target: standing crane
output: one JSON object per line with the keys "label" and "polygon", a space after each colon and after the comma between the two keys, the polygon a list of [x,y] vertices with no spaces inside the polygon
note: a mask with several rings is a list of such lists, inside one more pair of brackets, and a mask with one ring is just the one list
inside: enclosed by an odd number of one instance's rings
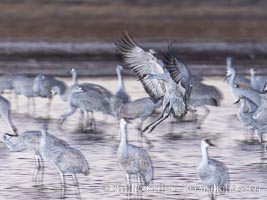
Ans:
{"label": "standing crane", "polygon": [[65,179],[64,175],[70,174],[72,176],[75,187],[76,185],[77,191],[77,193],[80,197],[78,185],[78,181],[76,175],[77,174],[81,173],[85,175],[89,175],[89,166],[87,161],[83,154],[77,149],[74,148],[70,146],[64,141],[58,138],[54,139],[50,137],[48,137],[47,130],[47,125],[44,125],[44,127],[41,131],[40,150],[41,156],[46,160],[55,166],[59,173],[61,178],[62,188],[62,192],[61,194],[63,198],[65,195]]}
{"label": "standing crane", "polygon": [[131,175],[137,175],[141,185],[142,181],[146,187],[150,183],[153,177],[153,169],[151,160],[147,152],[143,149],[133,145],[127,143],[127,122],[124,118],[120,120],[121,137],[119,146],[117,152],[117,157],[121,168],[125,173],[127,184],[131,189]]}

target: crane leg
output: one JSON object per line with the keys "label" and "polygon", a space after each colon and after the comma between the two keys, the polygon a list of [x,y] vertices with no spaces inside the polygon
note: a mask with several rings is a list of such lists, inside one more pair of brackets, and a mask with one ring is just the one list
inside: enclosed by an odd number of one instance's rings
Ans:
{"label": "crane leg", "polygon": [[75,113],[76,109],[75,107],[70,107],[70,108],[69,112],[65,114],[60,117],[59,124],[62,125],[63,123],[67,118]]}
{"label": "crane leg", "polygon": [[88,127],[89,114],[88,111],[82,111],[85,113],[85,117],[83,125],[83,131],[86,131]]}
{"label": "crane leg", "polygon": [[1,113],[1,115],[3,119],[6,123],[8,126],[16,136],[17,134],[17,129],[13,124],[11,121],[10,114],[10,110],[8,109],[6,110],[5,111]]}
{"label": "crane leg", "polygon": [[29,117],[30,115],[30,102],[31,98],[30,97],[26,98],[28,99],[27,104],[27,113]]}
{"label": "crane leg", "polygon": [[208,116],[210,112],[210,110],[205,106],[203,106],[203,107],[205,111],[204,115],[203,116],[197,123],[197,124],[196,128],[199,129],[201,128],[201,126],[205,120]]}
{"label": "crane leg", "polygon": [[165,106],[160,116],[154,121],[147,126],[145,128],[142,132],[144,132],[149,129],[149,127],[161,120],[163,117],[164,119],[164,114],[166,111],[168,107],[169,103],[169,101]]}
{"label": "crane leg", "polygon": [[43,179],[43,174],[44,170],[43,161],[41,157],[39,156],[41,155],[35,155],[36,166],[35,169],[33,177],[33,180],[31,180],[35,183],[41,183]]}
{"label": "crane leg", "polygon": [[64,199],[65,197],[65,180],[64,173],[63,173],[59,170],[58,170],[60,174],[61,180],[61,198]]}
{"label": "crane leg", "polygon": [[130,176],[127,172],[125,175],[126,175],[127,189],[127,191],[131,193],[131,181]]}
{"label": "crane leg", "polygon": [[52,98],[48,98],[47,107],[47,118],[49,118],[50,114],[51,106]]}
{"label": "crane leg", "polygon": [[79,199],[80,200],[81,198],[80,194],[79,185],[77,178],[75,174],[72,174],[72,177],[75,189],[76,189],[76,193],[77,199]]}
{"label": "crane leg", "polygon": [[149,132],[150,134],[156,127],[157,126],[163,121],[168,118],[170,113],[169,112],[166,116],[161,119],[155,124],[153,125]]}
{"label": "crane leg", "polygon": [[90,115],[90,125],[92,130],[95,131],[96,130],[96,126],[95,122],[94,113],[93,111],[89,111]]}
{"label": "crane leg", "polygon": [[33,114],[34,116],[36,112],[36,108],[35,99],[34,98],[30,98],[32,99],[32,108]]}

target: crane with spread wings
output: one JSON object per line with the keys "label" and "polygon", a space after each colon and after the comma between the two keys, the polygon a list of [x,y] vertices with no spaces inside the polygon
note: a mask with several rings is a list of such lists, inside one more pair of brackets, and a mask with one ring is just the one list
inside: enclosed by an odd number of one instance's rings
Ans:
{"label": "crane with spread wings", "polygon": [[191,75],[189,69],[180,61],[175,57],[172,49],[173,43],[172,41],[168,47],[168,52],[164,56],[164,67],[161,66],[157,58],[150,52],[144,50],[139,46],[136,43],[128,33],[122,35],[119,41],[115,43],[118,50],[123,59],[125,66],[134,72],[138,79],[143,85],[145,90],[151,98],[152,97],[155,101],[162,99],[163,101],[163,109],[160,116],[154,121],[147,126],[143,131],[147,131],[150,127],[150,132],[153,131],[155,127],[170,116],[171,113],[175,118],[182,117],[186,114],[189,108],[189,100],[192,86],[191,81]]}

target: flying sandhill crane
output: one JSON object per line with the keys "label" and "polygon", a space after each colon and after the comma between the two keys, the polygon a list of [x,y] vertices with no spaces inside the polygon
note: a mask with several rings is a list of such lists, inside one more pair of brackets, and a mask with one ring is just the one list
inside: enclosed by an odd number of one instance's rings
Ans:
{"label": "flying sandhill crane", "polygon": [[132,70],[141,82],[143,84],[144,88],[149,95],[151,97],[156,101],[163,98],[163,110],[159,118],[155,121],[148,125],[143,131],[145,131],[151,127],[150,132],[159,124],[164,120],[168,118],[171,113],[176,117],[181,117],[186,114],[189,101],[191,86],[191,76],[188,68],[181,62],[176,59],[173,54],[172,50],[172,44],[169,45],[169,50],[165,57],[165,63],[166,65],[164,69],[159,63],[156,57],[149,52],[145,51],[136,44],[133,40],[129,34],[125,33],[121,38],[119,42],[115,43],[120,54],[122,55],[125,66]]}

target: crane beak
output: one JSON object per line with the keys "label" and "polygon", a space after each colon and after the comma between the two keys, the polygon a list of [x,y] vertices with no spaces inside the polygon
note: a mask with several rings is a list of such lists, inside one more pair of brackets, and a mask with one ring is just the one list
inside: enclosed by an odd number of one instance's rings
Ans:
{"label": "crane beak", "polygon": [[223,80],[224,82],[230,77],[226,75]]}
{"label": "crane beak", "polygon": [[52,89],[51,91],[50,91],[52,96],[56,95],[56,91]]}
{"label": "crane beak", "polygon": [[215,147],[217,146],[212,143],[211,142],[209,139],[205,139],[205,141],[209,146],[213,146]]}
{"label": "crane beak", "polygon": [[234,104],[236,104],[240,102],[240,97],[238,100],[233,103]]}
{"label": "crane beak", "polygon": [[10,137],[17,137],[18,136],[17,132],[15,135],[8,133],[6,133],[4,134]]}
{"label": "crane beak", "polygon": [[132,123],[128,118],[124,118],[124,119],[126,122],[131,124]]}

